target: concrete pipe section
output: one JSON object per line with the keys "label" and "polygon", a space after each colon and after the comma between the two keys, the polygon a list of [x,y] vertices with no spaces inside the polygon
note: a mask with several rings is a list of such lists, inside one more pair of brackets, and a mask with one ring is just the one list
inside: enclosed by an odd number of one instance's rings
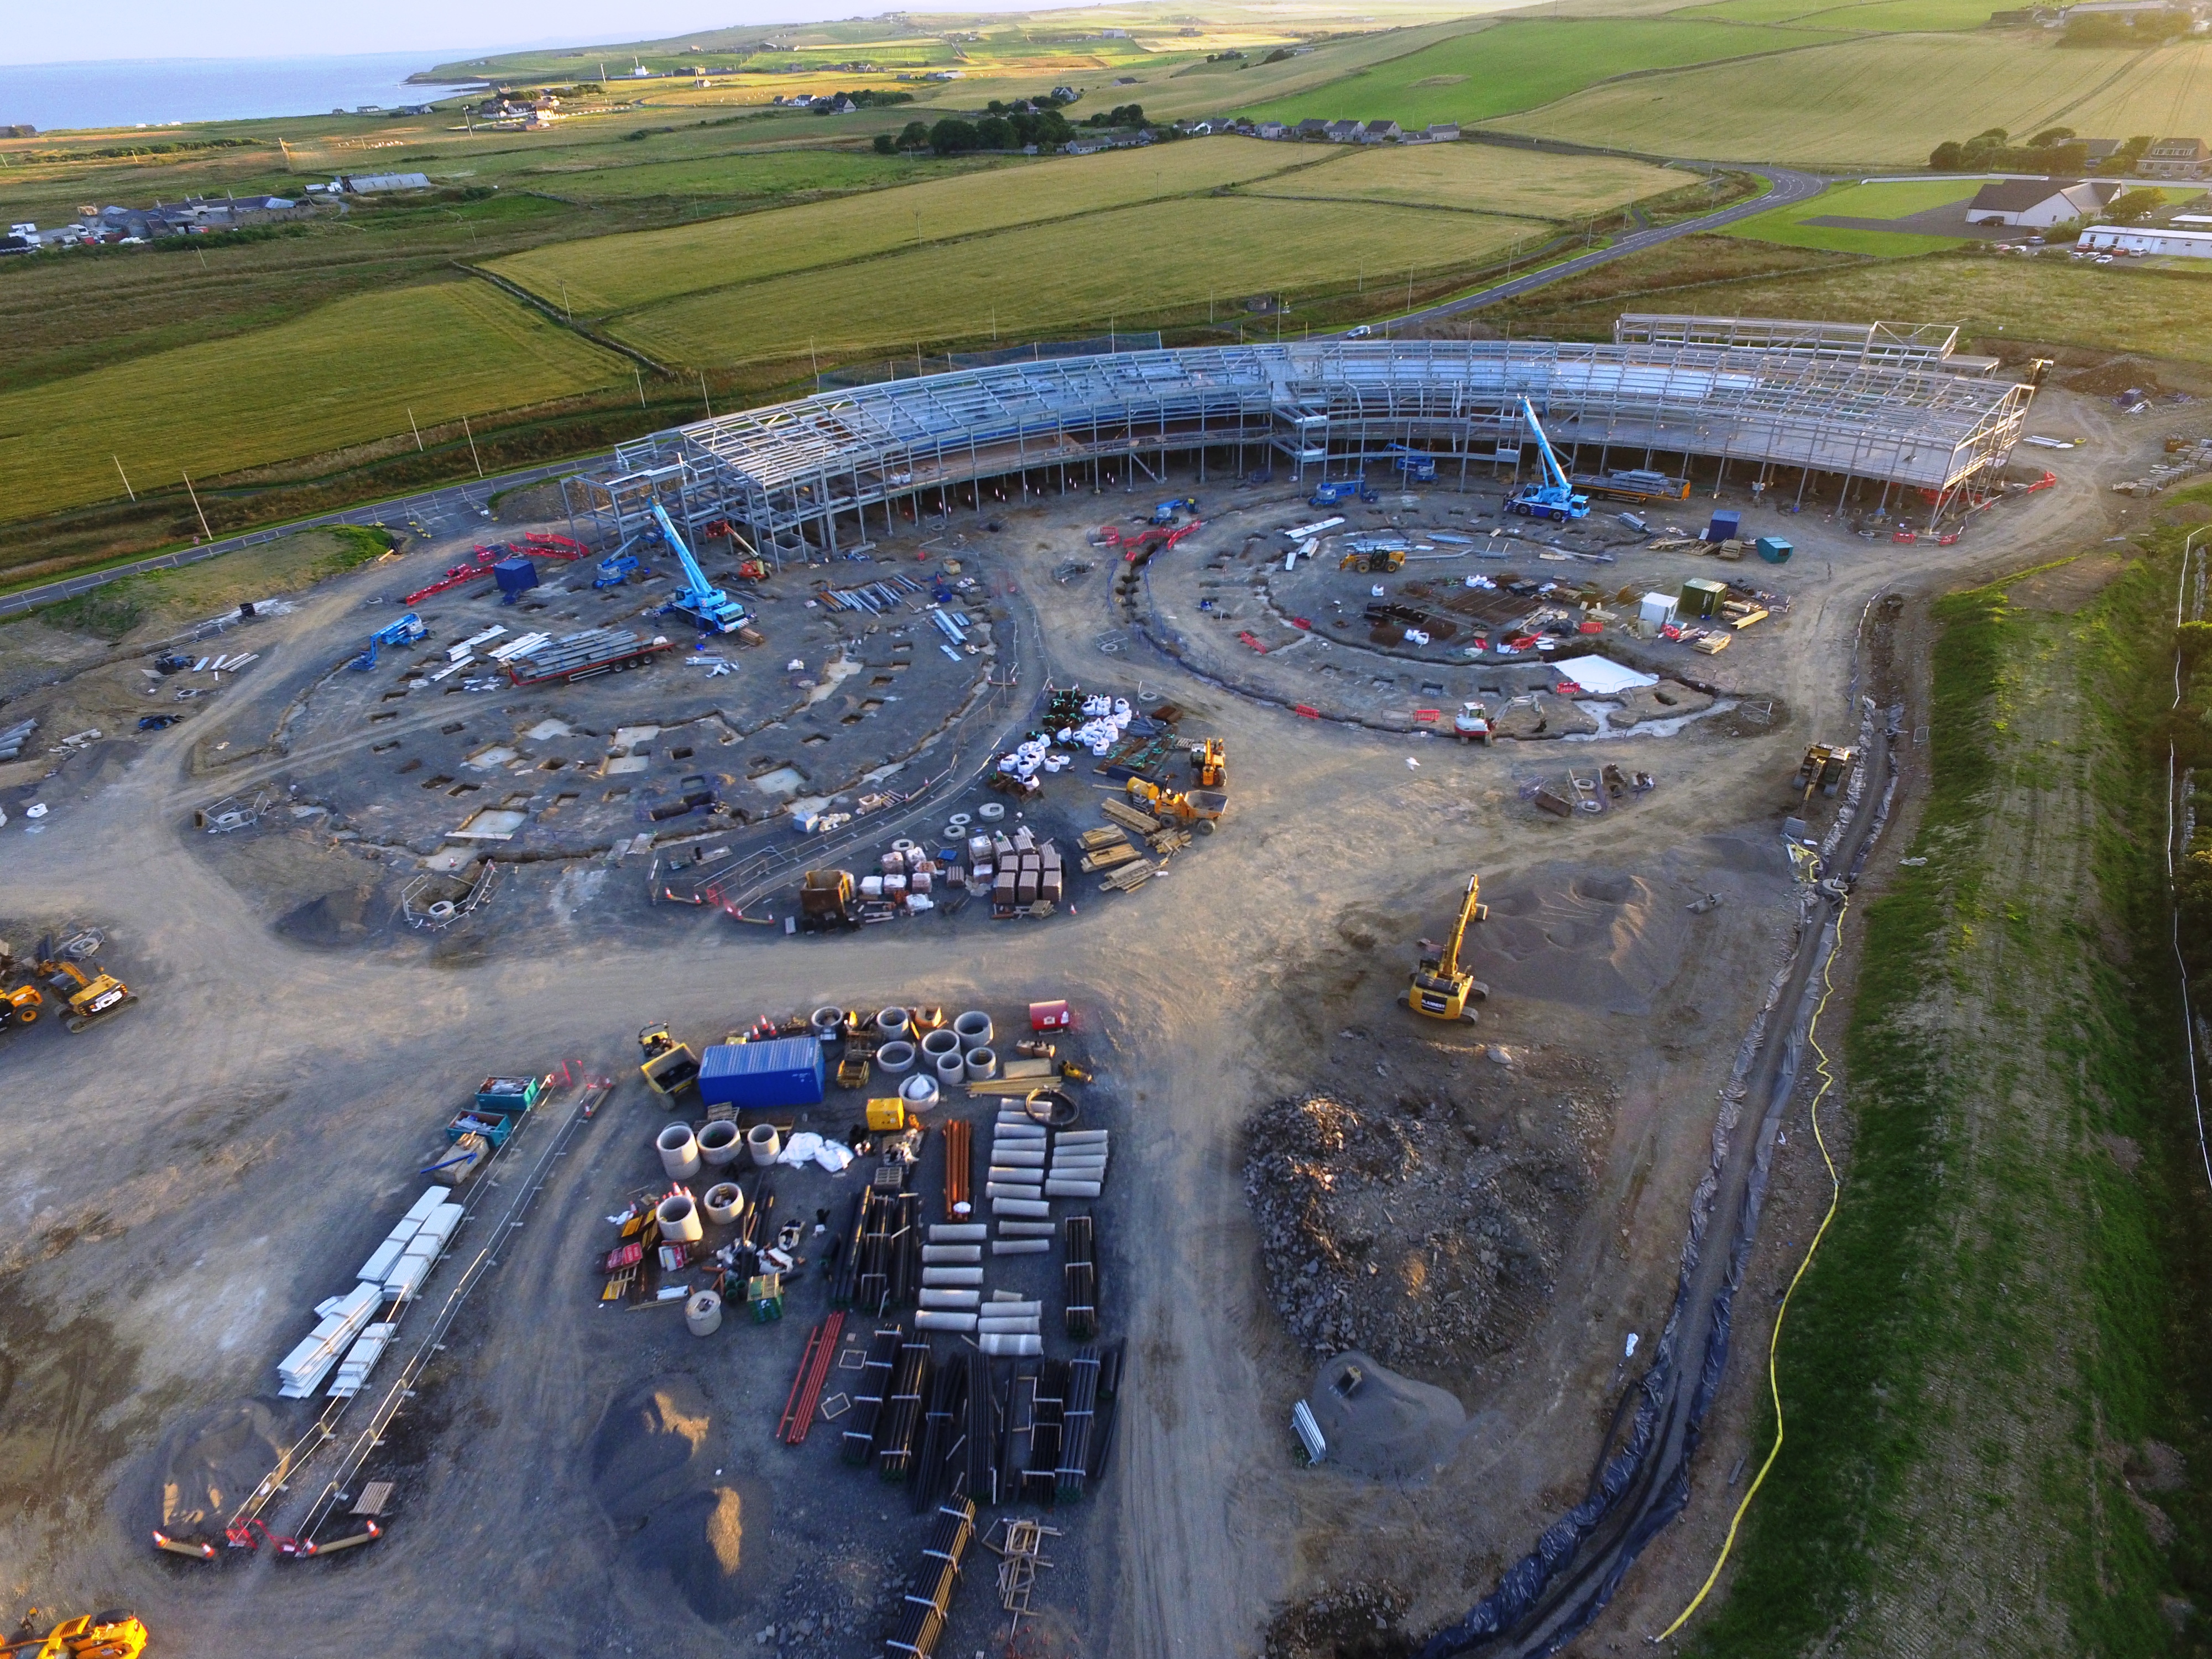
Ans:
{"label": "concrete pipe section", "polygon": [[987,1080],[997,1075],[998,1062],[995,1052],[988,1047],[975,1047],[968,1050],[965,1058],[965,1075],[969,1081]]}
{"label": "concrete pipe section", "polygon": [[754,1126],[746,1134],[746,1146],[754,1165],[766,1167],[775,1164],[781,1151],[781,1137],[774,1125],[764,1123]]}
{"label": "concrete pipe section", "polygon": [[810,1017],[810,1026],[818,1039],[826,1043],[836,1040],[843,1024],[844,1013],[841,1008],[826,1006],[814,1010]]}
{"label": "concrete pipe section", "polygon": [[880,1035],[887,1040],[911,1039],[911,1018],[907,1009],[898,1006],[883,1008],[876,1017],[876,1027]]}
{"label": "concrete pipe section", "polygon": [[915,1063],[916,1049],[912,1042],[901,1040],[886,1042],[878,1050],[874,1057],[874,1062],[878,1069],[888,1076],[900,1076],[913,1069]]}
{"label": "concrete pipe section", "polygon": [[967,1046],[957,1033],[957,1027],[933,1030],[921,1040],[921,1051],[933,1066],[945,1054],[961,1053]]}
{"label": "concrete pipe section", "polygon": [[742,1134],[734,1121],[719,1120],[708,1123],[698,1133],[696,1142],[698,1152],[707,1165],[718,1168],[726,1166],[738,1158],[742,1151]]}
{"label": "concrete pipe section", "polygon": [[719,1224],[728,1224],[735,1223],[743,1212],[744,1202],[741,1188],[733,1182],[725,1182],[708,1187],[702,1200],[707,1219]]}
{"label": "concrete pipe section", "polygon": [[900,1089],[899,1097],[910,1112],[924,1112],[934,1109],[939,1102],[939,1084],[934,1077],[925,1073],[918,1073],[908,1079]]}
{"label": "concrete pipe section", "polygon": [[685,1315],[687,1328],[692,1335],[702,1337],[711,1334],[719,1328],[722,1317],[721,1297],[714,1291],[702,1291],[692,1295],[685,1304]]}
{"label": "concrete pipe section", "polygon": [[703,1224],[697,1205],[688,1194],[678,1193],[662,1200],[655,1212],[663,1239],[672,1242],[689,1243],[701,1241],[703,1237]]}
{"label": "concrete pipe section", "polygon": [[963,1051],[989,1046],[994,1037],[994,1027],[988,1014],[979,1011],[969,1011],[958,1016],[951,1028]]}
{"label": "concrete pipe section", "polygon": [[701,1170],[702,1163],[698,1145],[689,1125],[673,1122],[662,1129],[655,1143],[665,1173],[672,1181],[684,1181],[695,1177]]}
{"label": "concrete pipe section", "polygon": [[948,1088],[963,1083],[969,1074],[968,1064],[962,1055],[957,1052],[940,1056],[933,1064],[940,1086]]}

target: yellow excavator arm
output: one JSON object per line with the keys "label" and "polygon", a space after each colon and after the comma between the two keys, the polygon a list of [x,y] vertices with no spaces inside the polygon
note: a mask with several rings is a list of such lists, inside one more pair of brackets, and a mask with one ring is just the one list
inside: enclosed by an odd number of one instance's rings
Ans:
{"label": "yellow excavator arm", "polygon": [[1461,957],[1468,924],[1485,919],[1487,908],[1480,902],[1479,876],[1469,876],[1460,910],[1444,948],[1434,957],[1424,956],[1418,962],[1407,992],[1401,995],[1400,1005],[1429,1018],[1473,1023],[1477,1017],[1468,1003],[1486,999],[1489,990],[1462,966]]}
{"label": "yellow excavator arm", "polygon": [[1462,904],[1447,946],[1443,960],[1443,974],[1456,978],[1462,972],[1460,958],[1467,929],[1470,923],[1487,913],[1480,902],[1480,875],[1471,875],[1468,879]]}

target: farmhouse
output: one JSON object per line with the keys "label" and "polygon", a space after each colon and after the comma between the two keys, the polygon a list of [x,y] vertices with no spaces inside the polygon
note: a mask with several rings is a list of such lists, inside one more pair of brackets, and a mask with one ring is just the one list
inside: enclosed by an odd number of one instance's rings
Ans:
{"label": "farmhouse", "polygon": [[1984,185],[1966,209],[1969,223],[2004,225],[2032,228],[2045,228],[2098,214],[2120,193],[2123,186],[2112,182],[2046,180],[2003,180]]}
{"label": "farmhouse", "polygon": [[2152,143],[2136,164],[2136,173],[2143,178],[2194,179],[2203,176],[2212,158],[2204,140],[2193,137],[2166,137]]}

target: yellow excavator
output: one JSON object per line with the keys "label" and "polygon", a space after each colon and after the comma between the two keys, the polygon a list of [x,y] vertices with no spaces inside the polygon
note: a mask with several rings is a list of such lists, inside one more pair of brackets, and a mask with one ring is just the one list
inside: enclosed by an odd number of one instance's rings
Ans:
{"label": "yellow excavator", "polygon": [[1450,936],[1441,953],[1422,955],[1413,974],[1408,990],[1399,997],[1400,1005],[1424,1016],[1442,1020],[1474,1023],[1479,1016],[1468,1004],[1486,999],[1489,988],[1462,968],[1460,958],[1468,924],[1486,920],[1488,908],[1480,902],[1479,876],[1469,876],[1463,901]]}
{"label": "yellow excavator", "polygon": [[16,1636],[0,1641],[0,1659],[136,1659],[145,1651],[149,1633],[133,1612],[118,1608],[64,1620],[42,1637],[34,1632],[40,1611],[34,1607],[24,1619]]}
{"label": "yellow excavator", "polygon": [[137,995],[118,980],[106,972],[90,973],[73,961],[53,957],[47,948],[42,947],[34,971],[38,977],[63,994],[67,1010],[67,1029],[73,1033],[80,1032],[96,1021],[119,1012],[137,1001]]}

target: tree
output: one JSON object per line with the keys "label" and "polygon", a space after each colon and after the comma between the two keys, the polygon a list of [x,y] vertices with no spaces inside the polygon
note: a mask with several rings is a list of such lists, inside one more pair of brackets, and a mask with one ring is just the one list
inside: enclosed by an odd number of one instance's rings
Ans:
{"label": "tree", "polygon": [[875,153],[883,155],[895,155],[898,149],[892,135],[879,133],[873,137],[872,145]]}
{"label": "tree", "polygon": [[2164,204],[2164,196],[2160,190],[2149,188],[2135,188],[2125,191],[2109,205],[2106,210],[2107,216],[2115,222],[2125,223],[2139,222],[2148,218]]}
{"label": "tree", "polygon": [[1947,141],[1937,145],[1929,156],[1929,165],[1932,170],[1948,172],[1959,170],[1964,164],[1964,152],[1961,145],[1955,142]]}
{"label": "tree", "polygon": [[2056,126],[2042,131],[2028,140],[2029,148],[2042,149],[2075,137],[2078,135],[2073,128]]}
{"label": "tree", "polygon": [[927,125],[917,118],[908,122],[898,136],[896,147],[903,150],[917,150],[929,147],[931,143],[931,132]]}
{"label": "tree", "polygon": [[994,114],[987,116],[975,125],[977,148],[988,150],[1004,150],[1016,148],[1014,129],[1009,121],[1002,116]]}
{"label": "tree", "polygon": [[977,129],[969,122],[949,117],[939,120],[929,130],[928,139],[930,149],[941,155],[972,151],[980,147]]}

